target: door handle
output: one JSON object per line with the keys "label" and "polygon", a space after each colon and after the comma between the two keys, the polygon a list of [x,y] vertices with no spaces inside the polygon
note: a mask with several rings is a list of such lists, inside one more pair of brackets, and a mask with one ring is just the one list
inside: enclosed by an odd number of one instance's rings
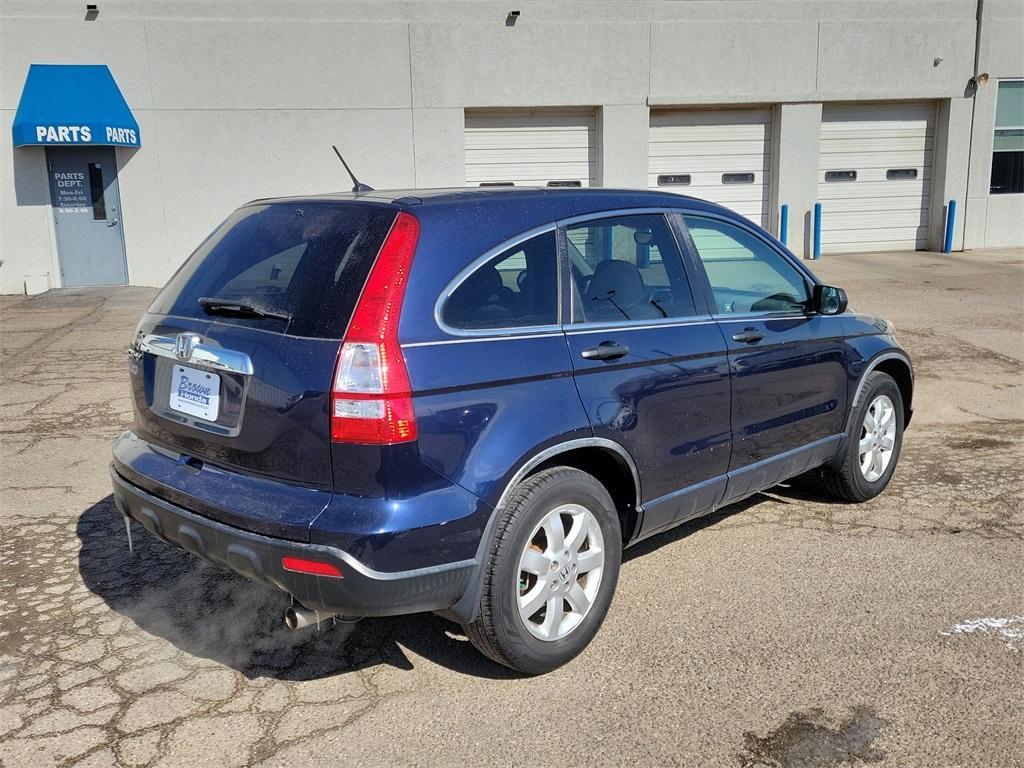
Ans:
{"label": "door handle", "polygon": [[597,346],[592,348],[586,349],[581,352],[581,357],[588,360],[613,360],[623,357],[628,354],[630,350],[628,346],[619,344],[612,341],[604,341]]}
{"label": "door handle", "polygon": [[743,331],[732,335],[732,339],[737,342],[752,344],[758,342],[764,338],[764,334],[753,327],[743,328]]}
{"label": "door handle", "polygon": [[110,227],[116,226],[118,223],[118,219],[114,219],[109,222],[105,225],[109,228]]}

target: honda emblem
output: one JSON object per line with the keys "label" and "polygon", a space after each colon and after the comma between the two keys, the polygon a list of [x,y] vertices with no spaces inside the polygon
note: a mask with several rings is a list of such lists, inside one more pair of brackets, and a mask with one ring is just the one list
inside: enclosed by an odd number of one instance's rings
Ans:
{"label": "honda emblem", "polygon": [[178,359],[184,360],[188,360],[191,356],[195,347],[201,340],[199,336],[195,334],[178,334],[176,338],[175,354]]}

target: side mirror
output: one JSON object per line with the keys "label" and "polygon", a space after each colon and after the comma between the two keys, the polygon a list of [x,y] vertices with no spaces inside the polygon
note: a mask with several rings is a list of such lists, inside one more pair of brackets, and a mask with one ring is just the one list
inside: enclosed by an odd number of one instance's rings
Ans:
{"label": "side mirror", "polygon": [[846,292],[841,288],[819,284],[814,286],[812,296],[813,310],[823,315],[837,315],[846,311],[848,304]]}

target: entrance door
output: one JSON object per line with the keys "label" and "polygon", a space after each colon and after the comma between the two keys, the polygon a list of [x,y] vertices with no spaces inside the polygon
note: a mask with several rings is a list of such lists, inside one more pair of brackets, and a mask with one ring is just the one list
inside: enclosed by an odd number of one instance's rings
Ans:
{"label": "entrance door", "polygon": [[649,188],[693,196],[723,205],[763,226],[768,226],[771,182],[771,114],[769,110],[655,111],[651,113],[649,140]]}
{"label": "entrance door", "polygon": [[857,104],[827,105],[823,108],[820,147],[818,195],[823,207],[822,248],[823,253],[926,249],[928,244],[930,198],[935,120],[935,103],[923,103],[871,105]]}
{"label": "entrance door", "polygon": [[66,287],[97,285],[126,284],[127,277],[115,157],[112,147],[51,147],[46,150],[62,285]]}
{"label": "entrance door", "polygon": [[595,120],[593,112],[554,112],[542,111],[526,113],[500,111],[467,113],[465,119],[466,186],[518,186],[591,187],[596,183]]}

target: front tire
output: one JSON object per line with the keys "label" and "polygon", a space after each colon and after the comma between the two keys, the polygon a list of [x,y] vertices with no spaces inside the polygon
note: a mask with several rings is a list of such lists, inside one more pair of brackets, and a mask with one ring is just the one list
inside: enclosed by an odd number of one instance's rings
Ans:
{"label": "front tire", "polygon": [[821,469],[821,481],[826,490],[838,498],[853,502],[864,502],[880,494],[888,484],[895,470],[901,451],[905,421],[902,397],[897,383],[885,373],[874,371],[868,375],[857,401],[854,405],[851,420],[852,427],[843,452],[834,465]]}
{"label": "front tire", "polygon": [[478,617],[464,628],[468,638],[479,650],[494,661],[526,674],[542,674],[563,665],[580,653],[595,636],[611,604],[621,563],[621,534],[617,512],[608,491],[593,476],[571,467],[554,467],[527,478],[513,492],[505,508],[485,563]]}

